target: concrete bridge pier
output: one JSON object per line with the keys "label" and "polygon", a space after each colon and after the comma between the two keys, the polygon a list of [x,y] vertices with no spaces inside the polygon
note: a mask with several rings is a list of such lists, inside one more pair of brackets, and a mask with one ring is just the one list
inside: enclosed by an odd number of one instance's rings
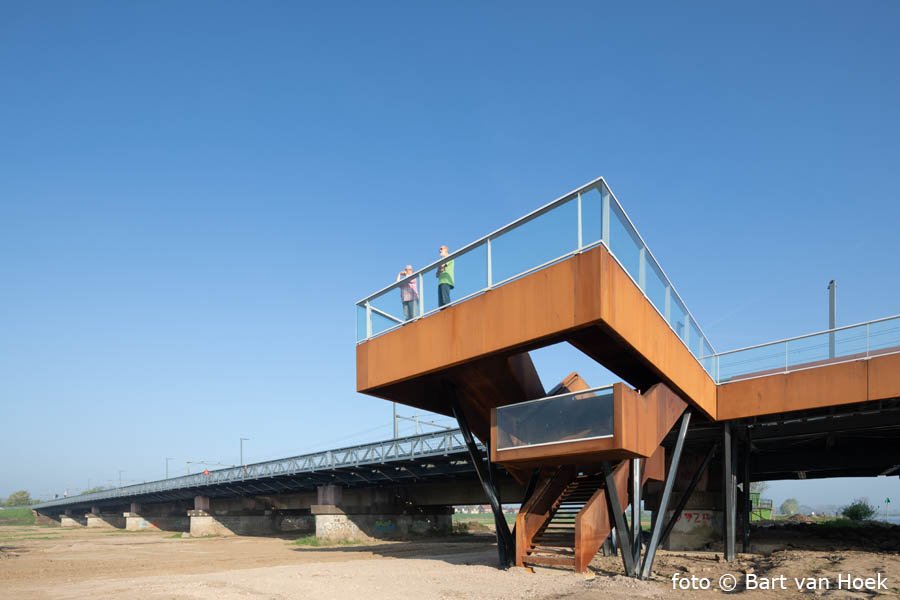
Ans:
{"label": "concrete bridge pier", "polygon": [[334,485],[326,485],[318,487],[318,503],[310,507],[314,516],[316,537],[328,543],[374,539],[386,539],[448,534],[452,531],[452,506],[418,506],[404,501],[389,489],[357,489],[353,495],[344,495],[342,488]]}
{"label": "concrete bridge pier", "polygon": [[257,498],[249,497],[214,499],[203,496],[196,496],[194,502],[194,510],[188,510],[190,535],[194,537],[241,535],[268,535],[285,532],[310,533],[314,530],[314,522],[307,510],[292,508],[278,508],[267,498]]}
{"label": "concrete bridge pier", "polygon": [[137,502],[131,502],[128,512],[123,513],[125,521],[125,529],[131,531],[158,530],[187,532],[190,528],[190,518],[183,506],[176,504],[143,505]]}
{"label": "concrete bridge pier", "polygon": [[124,529],[126,524],[125,519],[122,514],[117,512],[103,513],[99,507],[93,506],[90,513],[85,515],[86,522],[86,526],[90,528],[109,528]]}
{"label": "concrete bridge pier", "polygon": [[60,523],[61,527],[73,527],[71,528],[84,527],[87,525],[87,520],[82,516],[73,514],[72,509],[65,509],[64,513],[60,515]]}

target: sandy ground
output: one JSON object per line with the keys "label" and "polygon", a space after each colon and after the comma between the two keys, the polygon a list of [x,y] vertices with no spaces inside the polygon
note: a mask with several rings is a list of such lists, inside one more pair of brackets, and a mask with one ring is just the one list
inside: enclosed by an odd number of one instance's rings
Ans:
{"label": "sandy ground", "polygon": [[[465,536],[430,541],[382,543],[356,547],[312,548],[294,545],[289,538],[251,538],[247,537],[184,539],[168,532],[128,532],[101,530],[67,530],[38,527],[0,527],[0,598],[17,600],[122,598],[179,600],[284,599],[327,599],[358,598],[369,600],[441,600],[651,598],[699,598],[723,595],[716,589],[718,578],[732,572],[741,583],[749,572],[759,576],[786,575],[787,590],[737,590],[743,597],[764,599],[820,596],[830,598],[900,597],[900,553],[838,549],[813,550],[783,549],[766,554],[741,555],[737,563],[728,565],[715,553],[660,553],[652,581],[638,581],[623,577],[620,559],[598,556],[588,577],[561,570],[539,569],[532,573],[524,569],[496,570],[496,550],[489,537]],[[887,579],[887,590],[860,592],[834,589],[840,573]],[[672,574],[710,579],[711,590],[673,590]],[[798,592],[792,577],[831,577],[832,589]]]}

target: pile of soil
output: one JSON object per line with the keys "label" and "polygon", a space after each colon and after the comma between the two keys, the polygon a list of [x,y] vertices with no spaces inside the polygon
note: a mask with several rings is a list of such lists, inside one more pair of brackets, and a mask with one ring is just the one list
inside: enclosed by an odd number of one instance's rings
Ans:
{"label": "pile of soil", "polygon": [[884,552],[900,552],[900,526],[878,522],[850,523],[834,522],[803,522],[779,521],[760,527],[754,527],[750,533],[751,545],[804,549],[849,550]]}

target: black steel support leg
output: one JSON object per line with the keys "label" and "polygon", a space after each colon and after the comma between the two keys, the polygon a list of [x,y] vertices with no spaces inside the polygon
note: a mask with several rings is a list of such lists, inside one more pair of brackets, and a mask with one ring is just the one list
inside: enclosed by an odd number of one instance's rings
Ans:
{"label": "black steel support leg", "polygon": [[655,558],[657,548],[661,539],[662,528],[674,485],[691,415],[688,410],[682,416],[679,430],[662,494],[658,508],[659,514],[654,525],[639,577],[645,579],[649,577]]}
{"label": "black steel support leg", "polygon": [[613,518],[618,541],[622,554],[625,571],[628,576],[634,576],[636,571],[632,547],[629,538],[629,531],[624,518],[624,508],[619,503],[616,483],[610,467],[609,463],[604,463],[603,468],[606,486],[606,493],[609,511]]}
{"label": "black steel support leg", "polygon": [[745,443],[743,447],[744,451],[742,454],[742,476],[743,502],[741,514],[742,532],[742,550],[745,554],[750,552],[750,526],[752,506],[752,502],[750,492],[751,483],[750,458],[751,448],[750,429],[746,427]]}
{"label": "black steel support leg", "polygon": [[460,405],[454,388],[448,385],[446,388],[453,412],[467,447],[470,458],[491,506],[495,521],[500,567],[506,569],[514,559],[514,542],[507,522],[503,513],[498,491],[494,483],[489,460],[486,465],[476,445],[464,413]]}
{"label": "black steel support leg", "polygon": [[723,488],[725,504],[725,513],[724,518],[725,524],[725,553],[725,561],[733,561],[735,557],[736,517],[736,486],[734,440],[732,426],[726,422],[723,426]]}

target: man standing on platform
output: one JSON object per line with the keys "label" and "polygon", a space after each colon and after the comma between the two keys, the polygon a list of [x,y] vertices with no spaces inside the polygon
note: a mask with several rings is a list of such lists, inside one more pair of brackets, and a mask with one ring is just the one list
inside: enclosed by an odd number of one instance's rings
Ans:
{"label": "man standing on platform", "polygon": [[[436,271],[436,275],[438,279],[438,303],[439,307],[445,306],[451,302],[450,296],[450,292],[454,287],[454,260],[451,259],[440,265]],[[446,257],[450,254],[447,245],[442,245],[439,249],[440,257]]]}

